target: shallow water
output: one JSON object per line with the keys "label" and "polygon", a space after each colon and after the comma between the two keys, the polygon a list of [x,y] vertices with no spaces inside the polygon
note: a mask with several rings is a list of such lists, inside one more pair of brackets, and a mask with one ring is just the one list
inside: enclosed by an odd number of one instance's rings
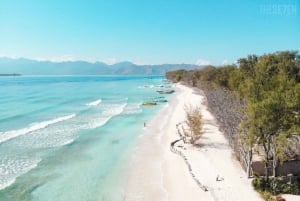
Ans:
{"label": "shallow water", "polygon": [[132,144],[143,131],[143,123],[149,121],[165,103],[161,103],[156,107],[141,107],[141,103],[159,96],[156,92],[156,86],[163,84],[161,76],[144,77],[140,76],[97,76],[29,77],[5,77],[0,79],[0,189],[0,200],[6,201],[17,200],[103,200],[119,200],[125,195],[122,187],[128,166],[126,158],[132,154]]}

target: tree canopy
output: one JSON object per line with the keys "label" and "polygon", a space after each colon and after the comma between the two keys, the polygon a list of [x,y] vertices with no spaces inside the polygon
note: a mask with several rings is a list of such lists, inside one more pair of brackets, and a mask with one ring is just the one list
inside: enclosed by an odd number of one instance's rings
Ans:
{"label": "tree canopy", "polygon": [[190,71],[173,71],[166,74],[167,78],[177,82],[182,81],[193,86],[207,87],[223,87],[233,92],[240,98],[244,100],[246,104],[244,112],[244,117],[241,125],[244,132],[242,138],[251,150],[254,146],[261,146],[264,153],[264,158],[266,166],[266,177],[269,177],[270,162],[273,161],[273,175],[276,176],[276,167],[279,161],[288,160],[285,153],[290,138],[295,135],[300,135],[300,59],[297,51],[283,51],[261,55],[263,56],[249,55],[248,57],[239,59],[237,65],[229,65],[217,67],[213,66],[208,66],[202,69]]}

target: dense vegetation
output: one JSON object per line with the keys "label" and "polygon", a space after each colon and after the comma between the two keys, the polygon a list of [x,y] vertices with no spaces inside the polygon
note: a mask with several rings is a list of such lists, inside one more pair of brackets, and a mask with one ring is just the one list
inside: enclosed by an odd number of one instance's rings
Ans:
{"label": "dense vegetation", "polygon": [[[192,86],[201,88],[205,92],[209,105],[211,101],[216,103],[210,109],[215,110],[215,114],[222,113],[216,117],[221,125],[224,124],[223,129],[233,129],[227,136],[231,144],[242,159],[246,163],[248,172],[252,159],[252,150],[258,150],[264,153],[265,171],[264,184],[269,185],[269,175],[277,176],[276,169],[281,162],[290,159],[297,159],[300,155],[300,150],[296,143],[291,147],[291,143],[298,139],[300,134],[300,59],[297,51],[284,51],[274,53],[266,54],[261,56],[251,55],[246,58],[239,59],[237,65],[228,65],[219,67],[209,66],[202,69],[189,71],[183,70],[173,71],[166,74],[167,78],[175,82],[183,82]],[[231,98],[231,105],[223,105],[221,98],[209,98],[211,91],[215,91],[222,92],[225,99]],[[227,117],[218,119],[220,115],[224,115]],[[229,110],[236,106],[240,106],[232,111]],[[228,117],[233,119],[228,121]],[[213,107],[220,107],[216,109]]]}

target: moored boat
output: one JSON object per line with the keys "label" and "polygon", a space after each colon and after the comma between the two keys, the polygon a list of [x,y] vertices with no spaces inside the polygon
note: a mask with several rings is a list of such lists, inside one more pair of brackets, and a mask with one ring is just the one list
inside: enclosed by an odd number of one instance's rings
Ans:
{"label": "moored boat", "polygon": [[154,106],[158,104],[155,102],[145,102],[141,105],[146,106]]}
{"label": "moored boat", "polygon": [[171,94],[175,92],[174,90],[157,90],[158,93],[163,94]]}

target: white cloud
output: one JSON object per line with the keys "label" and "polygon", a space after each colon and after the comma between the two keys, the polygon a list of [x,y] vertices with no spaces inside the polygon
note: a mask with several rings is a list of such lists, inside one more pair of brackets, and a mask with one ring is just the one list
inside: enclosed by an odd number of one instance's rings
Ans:
{"label": "white cloud", "polygon": [[34,58],[34,60],[40,61],[44,61],[59,62],[70,61],[74,61],[79,60],[79,59],[72,55],[66,54],[67,55],[57,56],[53,56],[48,58],[40,57]]}
{"label": "white cloud", "polygon": [[9,55],[0,53],[0,57],[6,57],[12,59],[18,59],[21,58],[15,55]]}
{"label": "white cloud", "polygon": [[107,58],[109,59],[105,59],[104,62],[107,64],[112,65],[118,62],[119,61],[115,58]]}
{"label": "white cloud", "polygon": [[236,60],[232,62],[226,59],[224,59],[221,64],[222,65],[227,65],[238,64],[238,61]]}
{"label": "white cloud", "polygon": [[211,62],[207,60],[203,59],[201,59],[201,58],[197,60],[195,64],[198,65],[211,65]]}
{"label": "white cloud", "polygon": [[51,57],[49,60],[53,62],[58,62],[69,61],[73,61],[78,60],[75,56],[67,54],[68,55],[57,56]]}
{"label": "white cloud", "polygon": [[130,61],[134,64],[137,65],[152,65],[154,64],[144,62],[140,60],[139,60]]}
{"label": "white cloud", "polygon": [[225,59],[225,60],[222,61],[222,65],[228,65],[229,63],[229,61]]}
{"label": "white cloud", "polygon": [[[73,55],[69,54],[67,54],[59,56],[41,57],[25,57],[27,56],[22,57],[13,55],[9,55],[3,54],[0,52],[0,57],[9,57],[7,58],[15,59],[24,58],[39,61],[44,61],[57,62],[75,61],[84,61],[93,63],[102,60],[97,59],[93,57],[86,57],[88,58],[81,57],[77,57]],[[115,63],[113,59],[110,59],[106,61],[110,61],[111,63]]]}

